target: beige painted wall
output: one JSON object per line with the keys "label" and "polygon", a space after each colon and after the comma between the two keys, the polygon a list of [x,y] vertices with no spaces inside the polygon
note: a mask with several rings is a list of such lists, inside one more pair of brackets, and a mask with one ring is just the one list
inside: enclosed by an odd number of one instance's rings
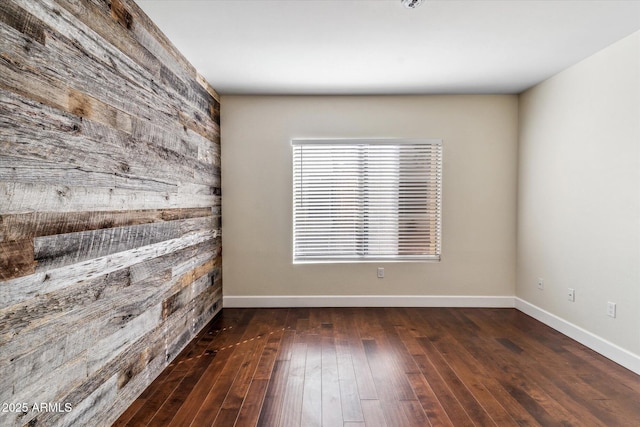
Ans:
{"label": "beige painted wall", "polygon": [[[640,355],[640,33],[635,33],[524,93],[520,99],[520,120],[517,296],[625,349]],[[607,301],[617,303],[617,319],[606,317]],[[568,302],[566,294],[569,287],[575,288],[575,302]],[[537,277],[544,278],[545,287],[543,291],[537,289]]]}
{"label": "beige painted wall", "polygon": [[[225,296],[295,295],[467,295],[478,296],[513,295],[515,282],[517,126],[517,97],[512,95],[466,95],[460,96],[321,97],[223,96],[221,123],[222,134],[223,262]],[[442,262],[430,262],[314,264],[292,264],[292,170],[291,139],[301,137],[369,137],[442,138],[444,148]],[[386,278],[376,279],[377,266],[385,267]]]}

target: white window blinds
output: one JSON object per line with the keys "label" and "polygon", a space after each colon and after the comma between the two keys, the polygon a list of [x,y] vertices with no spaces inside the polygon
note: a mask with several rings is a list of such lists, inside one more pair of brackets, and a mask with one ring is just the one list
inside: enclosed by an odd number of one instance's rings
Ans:
{"label": "white window blinds", "polygon": [[442,154],[442,142],[438,140],[293,140],[293,165],[294,261],[299,262],[355,260],[377,260],[440,259]]}

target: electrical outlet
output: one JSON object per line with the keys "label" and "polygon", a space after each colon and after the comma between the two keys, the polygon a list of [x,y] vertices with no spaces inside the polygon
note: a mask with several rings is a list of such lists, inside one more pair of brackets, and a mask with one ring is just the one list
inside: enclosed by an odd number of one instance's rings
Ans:
{"label": "electrical outlet", "polygon": [[380,278],[384,278],[384,268],[382,267],[378,267],[377,270],[377,277]]}
{"label": "electrical outlet", "polygon": [[538,278],[537,285],[537,286],[539,290],[543,290],[544,288],[544,282],[543,278]]}
{"label": "electrical outlet", "polygon": [[616,316],[616,303],[612,302],[608,302],[607,311],[607,315],[610,317],[615,318]]}
{"label": "electrical outlet", "polygon": [[572,302],[575,302],[575,289],[571,288],[568,288],[568,292],[567,297],[568,295],[568,300]]}

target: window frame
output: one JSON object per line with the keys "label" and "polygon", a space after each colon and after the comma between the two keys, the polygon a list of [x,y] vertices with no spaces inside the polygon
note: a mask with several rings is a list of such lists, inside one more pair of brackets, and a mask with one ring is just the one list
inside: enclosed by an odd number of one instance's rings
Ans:
{"label": "window frame", "polygon": [[[442,139],[426,138],[422,139],[392,138],[327,138],[323,139],[313,138],[295,138],[291,140],[292,152],[292,256],[293,264],[347,263],[386,262],[439,262],[442,258],[442,212],[443,144]],[[431,167],[425,175],[436,176],[434,180],[424,181],[427,186],[435,181],[437,185],[435,202],[432,197],[425,205],[425,211],[428,204],[435,204],[437,209],[435,230],[428,228],[436,233],[435,253],[427,255],[414,255],[400,254],[376,256],[370,255],[322,257],[318,256],[296,256],[296,232],[297,228],[296,217],[296,152],[294,147],[304,145],[324,145],[332,146],[341,145],[351,146],[360,145],[372,146],[377,145],[393,145],[397,146],[408,145],[434,146],[438,147],[437,155],[429,157],[430,161],[437,161],[437,166],[435,175]],[[398,213],[398,224],[402,216]],[[399,183],[396,192],[401,191]],[[400,236],[399,231],[395,236]]]}

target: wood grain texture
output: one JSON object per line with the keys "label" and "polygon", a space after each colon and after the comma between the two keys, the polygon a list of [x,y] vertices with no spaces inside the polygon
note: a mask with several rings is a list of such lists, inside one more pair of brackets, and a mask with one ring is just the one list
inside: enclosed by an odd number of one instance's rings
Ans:
{"label": "wood grain texture", "polygon": [[[212,425],[246,427],[257,426],[411,426],[636,426],[640,417],[640,377],[518,311],[513,309],[422,308],[313,308],[309,309],[226,309],[199,334],[194,341],[125,412],[114,426],[187,426]],[[376,395],[358,395],[358,377],[349,362],[364,352],[365,369],[370,371]]]}
{"label": "wood grain texture", "polygon": [[[0,355],[0,402],[60,402],[72,405],[71,412],[0,413],[1,426],[109,426],[221,309],[220,162],[219,97],[132,0],[4,0],[0,2]],[[236,411],[231,405],[227,417]]]}
{"label": "wood grain texture", "polygon": [[137,225],[204,217],[212,216],[212,210],[208,208],[193,208],[189,209],[143,210],[135,210],[108,212],[103,211],[89,212],[67,212],[63,213],[51,212],[34,212],[16,215],[0,215],[0,241],[21,239],[81,232]]}
{"label": "wood grain texture", "polygon": [[0,280],[6,280],[35,273],[36,262],[34,252],[34,243],[32,239],[23,239],[19,240],[13,240],[0,242]]}
{"label": "wood grain texture", "polygon": [[49,30],[46,24],[21,8],[14,4],[8,4],[0,10],[0,20],[31,39],[43,45],[45,41],[45,31]]}

